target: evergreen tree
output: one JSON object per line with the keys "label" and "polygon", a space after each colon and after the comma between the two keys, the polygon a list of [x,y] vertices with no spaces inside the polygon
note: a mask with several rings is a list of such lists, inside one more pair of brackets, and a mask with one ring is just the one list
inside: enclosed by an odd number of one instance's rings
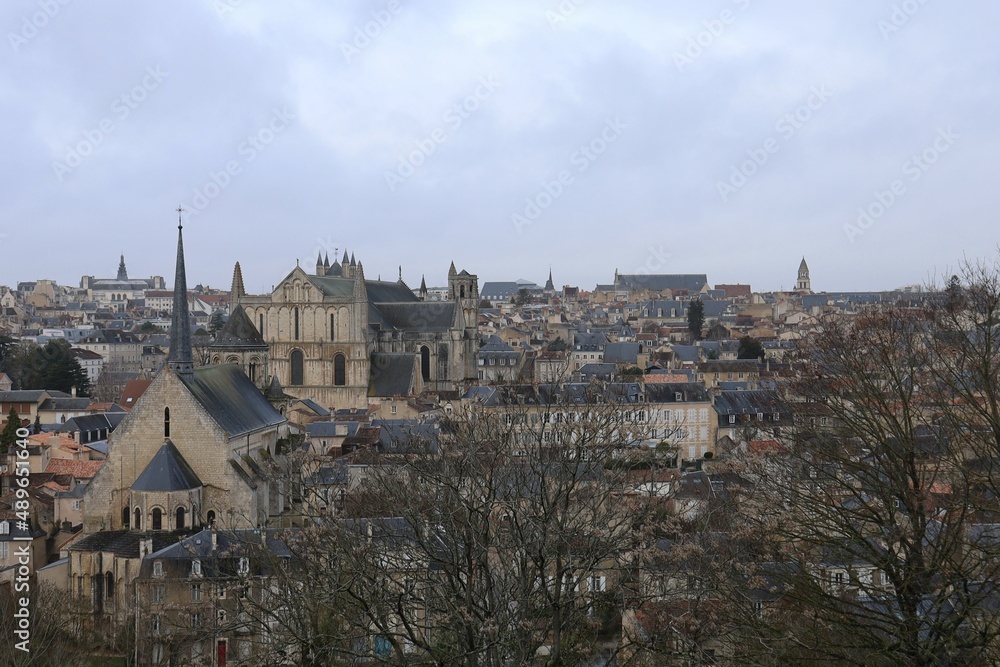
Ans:
{"label": "evergreen tree", "polygon": [[761,359],[764,355],[763,345],[756,339],[750,336],[745,336],[740,340],[737,359]]}
{"label": "evergreen tree", "polygon": [[20,418],[16,410],[12,407],[8,415],[7,422],[2,432],[0,432],[0,455],[5,455],[17,440],[17,431],[21,424]]}
{"label": "evergreen tree", "polygon": [[692,300],[688,310],[688,329],[691,334],[693,340],[701,340],[702,336],[702,331],[705,322],[704,309],[704,305],[700,298]]}

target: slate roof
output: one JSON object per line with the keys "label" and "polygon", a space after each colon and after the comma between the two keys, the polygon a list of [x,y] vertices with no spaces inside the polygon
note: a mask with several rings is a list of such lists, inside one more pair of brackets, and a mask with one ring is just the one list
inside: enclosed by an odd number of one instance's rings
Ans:
{"label": "slate roof", "polygon": [[196,474],[172,442],[167,439],[132,485],[132,490],[145,492],[176,491],[201,488],[202,483]]}
{"label": "slate roof", "polygon": [[638,356],[642,349],[642,345],[637,342],[621,342],[619,343],[608,343],[605,347],[603,359],[605,363],[635,364],[638,363]]}
{"label": "slate roof", "polygon": [[[309,437],[345,437],[355,435],[360,425],[358,421],[334,422],[311,422],[306,426]],[[347,432],[345,436],[337,436],[337,427],[346,427]]]}
{"label": "slate roof", "polygon": [[[710,399],[706,388],[701,383],[650,383],[645,385],[646,401],[650,403],[700,402],[708,402]],[[681,399],[677,399],[679,393]]]}
{"label": "slate roof", "polygon": [[237,366],[231,363],[197,368],[191,373],[177,375],[207,412],[230,437],[242,435],[285,422],[285,418],[275,410],[268,400]]}
{"label": "slate roof", "polygon": [[44,395],[51,395],[55,392],[48,392],[44,390],[13,390],[9,391],[0,392],[0,403],[34,403],[39,401]]}
{"label": "slate roof", "polygon": [[238,305],[223,328],[219,331],[214,342],[208,347],[215,348],[256,348],[264,350],[269,349],[267,344],[244,310],[242,305]]}
{"label": "slate roof", "polygon": [[81,397],[83,398],[50,398],[43,401],[38,407],[39,410],[86,410],[90,404],[91,398]]}
{"label": "slate roof", "polygon": [[70,551],[101,552],[109,552],[121,557],[138,558],[140,542],[144,539],[152,538],[153,544],[153,551],[159,551],[179,541],[184,536],[177,533],[158,531],[147,533],[125,530],[101,531],[85,536],[74,542],[68,547]]}
{"label": "slate roof", "polygon": [[694,293],[701,291],[708,283],[706,274],[646,275],[632,275],[618,274],[616,283],[616,287],[620,289],[644,289],[656,291],[671,290],[671,291],[684,290]]}
{"label": "slate roof", "polygon": [[416,357],[410,354],[376,353],[372,355],[370,367],[370,378],[368,395],[375,397],[409,396],[413,393],[412,381],[415,374]]}
{"label": "slate roof", "polygon": [[418,301],[399,303],[379,303],[372,306],[380,317],[376,321],[384,327],[406,331],[437,332],[448,331],[454,322],[456,302],[422,302]]}

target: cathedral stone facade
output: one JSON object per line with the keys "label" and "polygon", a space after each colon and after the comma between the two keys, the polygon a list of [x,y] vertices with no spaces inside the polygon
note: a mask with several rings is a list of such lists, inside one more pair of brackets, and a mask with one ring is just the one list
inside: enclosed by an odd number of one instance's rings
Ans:
{"label": "cathedral stone facade", "polygon": [[366,280],[363,265],[345,252],[342,262],[329,263],[329,259],[318,258],[315,273],[309,273],[297,265],[268,295],[245,295],[240,284],[232,297],[269,346],[268,368],[288,394],[301,398],[311,398],[328,408],[365,408],[372,397],[390,396],[421,391],[456,391],[475,381],[478,340],[478,277],[451,265],[448,276],[448,300],[427,302],[424,288],[416,294],[402,281]]}

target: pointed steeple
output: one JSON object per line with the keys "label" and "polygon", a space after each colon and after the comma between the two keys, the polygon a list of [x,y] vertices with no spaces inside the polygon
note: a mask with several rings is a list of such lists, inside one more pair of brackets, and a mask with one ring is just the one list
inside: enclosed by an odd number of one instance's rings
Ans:
{"label": "pointed steeple", "polygon": [[425,280],[425,278],[422,274],[421,284],[419,290],[419,298],[424,301],[428,295],[428,291]]}
{"label": "pointed steeple", "polygon": [[323,264],[324,268],[327,269],[330,267],[329,256],[327,252],[324,257]]}
{"label": "pointed steeple", "polygon": [[185,265],[184,261],[181,216],[183,209],[178,207],[179,218],[178,231],[178,239],[174,288],[172,323],[170,333],[170,348],[167,361],[170,369],[180,374],[188,374],[193,372],[193,363],[187,294]]}
{"label": "pointed steeple", "polygon": [[123,253],[120,257],[120,263],[118,268],[117,277],[117,281],[127,281],[128,277],[124,259]]}
{"label": "pointed steeple", "polygon": [[367,302],[367,292],[363,270],[363,265],[359,262],[353,275],[354,281],[354,297],[357,302]]}
{"label": "pointed steeple", "polygon": [[453,276],[457,274],[457,271],[453,260],[450,265],[449,272],[449,276]]}
{"label": "pointed steeple", "polygon": [[347,252],[346,249],[345,250],[342,261],[342,265],[346,265],[350,263],[349,257]]}
{"label": "pointed steeple", "polygon": [[548,278],[545,285],[544,290],[548,292],[554,292],[554,284],[553,282],[551,266],[550,265],[550,269],[549,273]]}
{"label": "pointed steeple", "polygon": [[350,265],[352,266],[356,266],[357,264],[354,253],[352,251],[350,259]]}
{"label": "pointed steeple", "polygon": [[239,300],[246,294],[241,270],[240,264],[237,260],[235,264],[230,298],[232,304],[238,304]]}

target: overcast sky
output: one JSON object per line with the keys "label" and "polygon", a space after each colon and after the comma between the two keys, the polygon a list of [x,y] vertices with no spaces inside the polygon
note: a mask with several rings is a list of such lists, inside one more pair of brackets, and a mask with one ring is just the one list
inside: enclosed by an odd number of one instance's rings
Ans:
{"label": "overcast sky", "polygon": [[185,208],[188,282],[229,288],[234,261],[240,260],[248,292],[266,292],[296,265],[313,268],[317,252],[353,251],[369,277],[396,278],[399,264],[409,285],[444,285],[450,261],[487,281],[525,278],[543,283],[551,263],[555,282],[590,289],[621,273],[707,273],[710,283],[749,282],[757,290],[791,289],[801,256],[808,258],[814,290],[886,289],[950,274],[962,259],[996,255],[996,157],[1000,152],[999,2],[926,0],[719,0],[694,2],[566,0],[320,2],[311,0],[178,0],[170,3],[64,0],[4,0],[0,111],[6,158],[0,167],[0,284],[47,278],[75,286],[82,275],[113,276],[123,251],[131,277],[172,276],[178,204]]}

